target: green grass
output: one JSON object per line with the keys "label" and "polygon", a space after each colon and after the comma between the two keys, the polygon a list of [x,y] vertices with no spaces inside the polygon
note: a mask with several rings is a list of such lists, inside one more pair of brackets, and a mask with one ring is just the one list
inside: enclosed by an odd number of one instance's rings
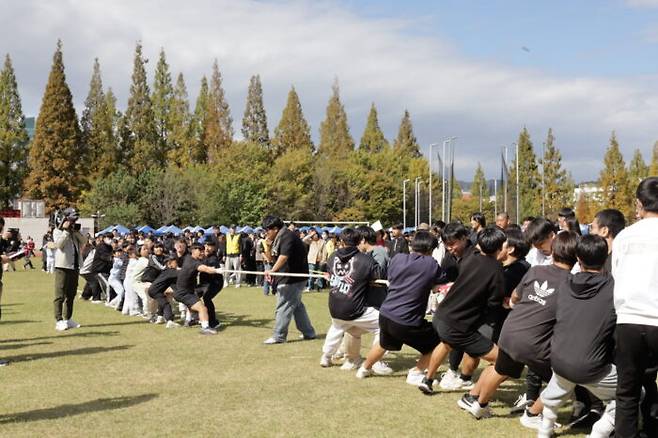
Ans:
{"label": "green grass", "polygon": [[[100,305],[77,301],[73,318],[83,325],[80,329],[56,333],[52,313],[53,277],[39,271],[5,273],[2,318],[0,325],[0,356],[12,362],[0,370],[0,435],[15,437],[82,437],[183,436],[206,437],[373,436],[530,437],[535,435],[506,414],[522,387],[518,381],[504,386],[493,403],[496,418],[476,421],[455,405],[460,393],[444,393],[429,398],[404,382],[407,369],[413,365],[416,354],[407,349],[389,356],[389,363],[397,372],[392,376],[357,380],[353,372],[341,371],[338,367],[323,369],[318,365],[323,340],[296,341],[299,334],[292,323],[288,344],[265,346],[261,342],[271,334],[275,297],[264,297],[260,290],[228,287],[216,299],[219,318],[226,325],[216,337],[203,337],[194,329],[167,330],[124,315]],[[324,292],[303,295],[312,321],[319,334],[324,334],[330,322]]]}

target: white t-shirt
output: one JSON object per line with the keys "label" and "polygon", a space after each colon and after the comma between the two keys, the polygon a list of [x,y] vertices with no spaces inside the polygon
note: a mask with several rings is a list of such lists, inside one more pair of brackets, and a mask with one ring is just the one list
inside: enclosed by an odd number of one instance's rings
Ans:
{"label": "white t-shirt", "polygon": [[614,301],[618,324],[633,324],[658,326],[658,218],[645,218],[621,231],[614,240],[612,246],[612,273],[615,281],[614,292]]}
{"label": "white t-shirt", "polygon": [[535,247],[532,247],[526,256],[526,260],[531,266],[545,265],[549,265],[553,263],[552,256],[547,256],[545,255]]}

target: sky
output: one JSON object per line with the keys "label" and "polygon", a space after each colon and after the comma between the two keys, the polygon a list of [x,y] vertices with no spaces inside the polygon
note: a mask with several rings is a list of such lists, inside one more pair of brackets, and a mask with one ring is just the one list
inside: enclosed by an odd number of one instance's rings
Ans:
{"label": "sky", "polygon": [[35,0],[3,0],[0,4],[0,54],[10,53],[16,72],[25,115],[37,115],[58,38],[62,38],[67,79],[80,113],[86,96],[94,58],[99,57],[104,87],[112,87],[122,111],[127,104],[135,43],[141,40],[151,81],[159,50],[164,47],[173,75],[183,72],[193,108],[202,75],[209,75],[214,58],[218,60],[236,129],[239,134],[250,76],[261,75],[270,131],[277,125],[291,85],[296,88],[316,142],[334,79],[338,79],[352,135],[358,145],[371,103],[375,102],[384,134],[392,142],[405,108],[410,112],[416,135],[425,155],[430,145],[455,135],[455,173],[459,180],[471,180],[479,161],[489,179],[499,175],[501,148],[512,145],[525,125],[538,153],[551,127],[566,167],[577,182],[597,179],[611,132],[615,131],[627,162],[638,147],[648,162],[658,135],[658,0],[563,0],[541,1],[502,0],[442,1],[344,0],[325,1],[136,0],[130,1],[62,0],[52,3]]}

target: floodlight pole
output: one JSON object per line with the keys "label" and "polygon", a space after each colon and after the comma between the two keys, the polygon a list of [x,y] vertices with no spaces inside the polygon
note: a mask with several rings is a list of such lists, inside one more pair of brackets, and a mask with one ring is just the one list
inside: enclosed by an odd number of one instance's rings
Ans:
{"label": "floodlight pole", "polygon": [[520,198],[519,175],[519,143],[513,143],[516,147],[516,223],[519,224],[520,222]]}
{"label": "floodlight pole", "polygon": [[403,228],[406,228],[406,183],[410,181],[409,179],[404,179],[403,182]]}
{"label": "floodlight pole", "polygon": [[433,143],[429,145],[429,202],[429,212],[428,221],[431,227],[432,221],[432,194],[433,190],[432,181],[432,175],[433,171],[432,164],[432,156],[433,158],[432,150],[433,146],[437,146],[439,143]]}

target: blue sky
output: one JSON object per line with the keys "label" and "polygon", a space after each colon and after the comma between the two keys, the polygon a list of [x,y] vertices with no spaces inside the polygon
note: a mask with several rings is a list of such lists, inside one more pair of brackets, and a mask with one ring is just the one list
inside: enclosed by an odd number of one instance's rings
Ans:
{"label": "blue sky", "polygon": [[470,180],[479,161],[490,179],[499,173],[500,148],[515,141],[524,125],[530,132],[536,151],[552,127],[566,167],[578,182],[597,179],[611,132],[615,131],[626,161],[638,147],[648,161],[658,136],[658,0],[558,1],[458,1],[292,0],[288,1],[178,0],[103,1],[99,0],[45,2],[37,0],[0,1],[0,54],[9,53],[14,62],[25,113],[32,116],[38,112],[57,38],[62,38],[67,79],[80,112],[87,92],[93,59],[99,57],[105,87],[112,87],[122,111],[127,103],[135,42],[142,41],[150,79],[160,48],[164,48],[173,75],[183,72],[193,108],[202,75],[209,75],[214,58],[218,59],[234,122],[235,133],[239,132],[250,75],[261,75],[270,131],[277,125],[289,89],[294,84],[316,141],[334,79],[338,77],[352,135],[358,144],[371,102],[376,103],[382,128],[388,140],[394,140],[404,109],[409,110],[422,149],[449,136],[458,136],[455,169],[458,179]]}

